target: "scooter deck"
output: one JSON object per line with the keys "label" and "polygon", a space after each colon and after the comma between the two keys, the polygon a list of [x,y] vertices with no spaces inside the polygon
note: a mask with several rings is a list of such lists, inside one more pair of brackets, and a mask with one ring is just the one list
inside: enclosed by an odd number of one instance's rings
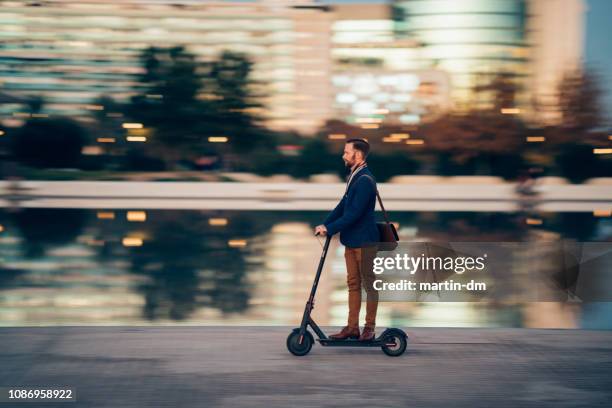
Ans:
{"label": "scooter deck", "polygon": [[357,339],[352,339],[340,340],[332,339],[326,338],[328,339],[317,339],[322,346],[328,346],[351,347],[380,347],[384,345],[383,340],[379,338],[369,341],[360,341]]}

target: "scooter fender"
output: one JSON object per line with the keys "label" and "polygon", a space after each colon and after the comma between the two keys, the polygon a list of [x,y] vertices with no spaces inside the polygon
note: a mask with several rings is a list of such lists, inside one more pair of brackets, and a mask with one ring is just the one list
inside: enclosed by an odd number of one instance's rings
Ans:
{"label": "scooter fender", "polygon": [[398,328],[387,328],[380,334],[379,339],[383,339],[386,337],[394,335],[398,335],[403,336],[407,341],[408,339],[408,335],[402,330]]}

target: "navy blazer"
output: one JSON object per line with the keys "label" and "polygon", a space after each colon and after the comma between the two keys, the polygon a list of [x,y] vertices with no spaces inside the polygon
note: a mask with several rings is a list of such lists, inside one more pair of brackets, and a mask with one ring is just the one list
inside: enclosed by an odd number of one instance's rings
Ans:
{"label": "navy blazer", "polygon": [[376,192],[376,183],[374,177],[367,167],[365,167],[355,174],[346,192],[340,202],[324,221],[329,236],[333,235],[340,231],[340,240],[342,244],[348,247],[354,248],[367,246],[379,242],[379,233],[375,218]]}

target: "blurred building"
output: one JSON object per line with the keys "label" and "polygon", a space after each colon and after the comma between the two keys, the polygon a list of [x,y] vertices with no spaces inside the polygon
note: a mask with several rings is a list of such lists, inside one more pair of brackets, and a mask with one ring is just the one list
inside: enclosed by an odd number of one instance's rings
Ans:
{"label": "blurred building", "polygon": [[459,109],[490,104],[491,97],[474,96],[474,87],[488,83],[493,77],[503,75],[518,85],[517,105],[525,116],[536,121],[555,121],[556,88],[565,71],[581,66],[584,0],[373,0],[369,2],[340,0],[234,0],[230,1],[162,0],[71,0],[37,1],[15,0],[2,2],[0,9],[0,93],[15,100],[0,103],[0,119],[19,119],[24,99],[41,96],[45,100],[44,113],[86,118],[97,107],[93,102],[100,96],[109,95],[120,101],[127,101],[137,88],[136,76],[143,71],[137,57],[149,46],[185,46],[200,61],[209,61],[225,50],[245,53],[255,62],[252,77],[263,97],[265,125],[278,130],[295,130],[310,135],[328,119],[336,118],[354,122],[368,113],[388,123],[411,124],[423,122],[451,108]]}
{"label": "blurred building", "polygon": [[386,124],[417,124],[432,118],[450,108],[450,79],[447,72],[433,68],[419,57],[421,51],[417,42],[409,38],[397,38],[388,4],[334,4],[333,9],[332,41],[331,54],[333,73],[331,79],[334,96],[333,106],[334,117],[350,123],[358,123],[364,120],[382,121]]}
{"label": "blurred building", "polygon": [[[225,49],[245,53],[255,62],[252,79],[262,84],[263,88],[266,124],[273,129],[292,129],[309,132],[320,126],[329,115],[329,33],[331,20],[327,8],[312,5],[298,6],[292,1],[230,1],[151,1],[129,0],[117,2],[98,0],[60,0],[56,1],[3,1],[0,10],[0,92],[21,97],[44,97],[46,113],[85,117],[97,97],[105,94],[124,102],[132,95],[137,84],[134,77],[141,72],[138,57],[149,45],[166,47],[184,45],[201,61],[209,61]],[[16,114],[21,105],[2,104],[0,116]]]}
{"label": "blurred building", "polygon": [[474,87],[486,84],[494,77],[503,73],[524,90],[530,72],[529,47],[527,36],[527,9],[525,0],[473,0],[451,1],[429,0],[406,0],[393,2],[395,29],[397,35],[401,38],[411,38],[419,44],[418,60],[420,65],[431,66],[449,73],[452,78],[452,98],[457,108],[469,107],[482,100],[474,96]]}
{"label": "blurred building", "polygon": [[333,51],[335,67],[341,64],[384,65],[385,69],[430,70],[447,73],[450,78],[450,98],[455,109],[486,106],[491,104],[492,92],[475,94],[474,87],[484,87],[496,77],[501,76],[517,85],[516,103],[522,114],[531,120],[543,122],[555,121],[558,117],[555,111],[559,83],[567,70],[578,68],[582,65],[584,0],[394,0],[369,2],[341,0],[320,0],[316,3],[332,5],[336,15],[334,26]]}
{"label": "blurred building", "polygon": [[584,48],[585,26],[584,28],[586,7],[584,0],[534,0],[529,3],[529,41],[532,45],[531,81],[529,87],[533,96],[533,102],[535,110],[534,118],[545,123],[555,123],[561,119],[560,114],[557,109],[558,94],[558,87],[562,80],[565,72],[582,68]]}

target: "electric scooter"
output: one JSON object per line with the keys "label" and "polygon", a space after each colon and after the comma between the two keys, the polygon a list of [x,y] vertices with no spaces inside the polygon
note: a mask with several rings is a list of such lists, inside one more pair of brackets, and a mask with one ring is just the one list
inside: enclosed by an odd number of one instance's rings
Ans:
{"label": "electric scooter", "polygon": [[319,343],[323,346],[350,347],[380,347],[386,355],[394,357],[402,355],[406,351],[408,336],[403,330],[396,328],[387,328],[381,335],[374,339],[369,341],[361,341],[354,339],[339,340],[328,338],[311,317],[311,312],[314,307],[314,299],[317,288],[331,239],[329,234],[326,239],[308,301],[306,303],[300,327],[292,330],[287,339],[286,344],[289,351],[296,356],[303,356],[309,353],[314,343],[313,335],[307,329],[308,325],[314,331],[318,338]]}

